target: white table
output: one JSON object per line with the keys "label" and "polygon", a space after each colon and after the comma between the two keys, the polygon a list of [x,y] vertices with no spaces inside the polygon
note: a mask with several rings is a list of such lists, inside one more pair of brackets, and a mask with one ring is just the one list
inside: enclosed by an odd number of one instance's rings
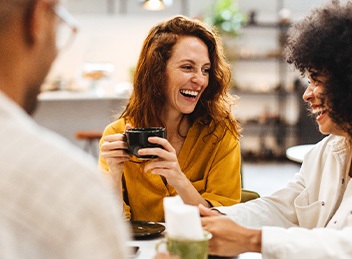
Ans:
{"label": "white table", "polygon": [[[130,246],[138,246],[139,250],[136,256],[130,258],[141,259],[153,259],[155,255],[156,251],[155,248],[157,243],[161,241],[164,237],[158,237],[158,238],[146,240],[137,240],[129,241],[128,244]],[[237,257],[233,257],[233,258],[244,259],[260,259],[262,258],[261,254],[255,253],[244,253]],[[232,258],[226,257],[227,259],[231,259]],[[213,257],[216,258],[222,258],[220,257]]]}
{"label": "white table", "polygon": [[286,150],[286,154],[287,158],[295,162],[302,163],[303,161],[303,159],[306,153],[311,150],[314,145],[315,144],[308,144],[304,145],[299,145],[291,147]]}

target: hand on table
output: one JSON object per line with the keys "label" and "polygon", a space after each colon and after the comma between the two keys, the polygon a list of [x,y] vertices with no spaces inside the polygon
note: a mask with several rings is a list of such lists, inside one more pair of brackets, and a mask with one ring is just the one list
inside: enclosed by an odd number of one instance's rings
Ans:
{"label": "hand on table", "polygon": [[261,230],[250,229],[241,226],[226,216],[221,215],[220,213],[209,209],[201,205],[198,205],[200,213],[203,217],[201,219],[203,229],[211,233],[212,237],[209,242],[209,254],[221,256],[235,256],[245,252],[261,252]]}

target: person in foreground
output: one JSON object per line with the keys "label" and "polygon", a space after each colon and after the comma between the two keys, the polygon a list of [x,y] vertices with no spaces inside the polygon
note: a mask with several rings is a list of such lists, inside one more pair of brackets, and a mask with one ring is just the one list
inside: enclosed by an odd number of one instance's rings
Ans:
{"label": "person in foreground", "polygon": [[122,212],[116,202],[113,191],[98,171],[94,160],[62,138],[37,125],[28,115],[34,111],[40,87],[58,51],[56,44],[56,32],[60,26],[68,26],[75,32],[73,19],[58,1],[42,0],[0,0],[0,137],[0,208],[0,258],[127,258],[126,243],[128,236],[127,229],[122,219]]}
{"label": "person in foreground", "polygon": [[[195,205],[202,204],[207,207],[231,205],[239,202],[241,189],[239,129],[238,124],[231,114],[232,101],[228,93],[231,77],[230,67],[225,61],[220,43],[216,35],[198,20],[177,16],[160,23],[152,28],[144,42],[137,65],[133,83],[134,87],[129,103],[119,119],[106,127],[100,143],[100,168],[115,179],[116,187],[124,198],[124,210],[126,218],[133,220],[164,221],[163,197],[179,195],[186,204]],[[167,139],[150,137],[149,141],[164,147],[138,150],[140,155],[157,155],[157,158],[144,163],[137,163],[130,161],[124,131],[131,127],[165,127],[167,131]]]}
{"label": "person in foreground", "polygon": [[287,59],[302,73],[306,73],[309,81],[303,97],[309,105],[311,113],[315,116],[321,133],[330,134],[317,144],[305,157],[300,170],[286,187],[269,196],[236,206],[216,208],[227,216],[219,216],[218,212],[199,206],[201,214],[208,217],[202,218],[203,227],[213,234],[209,249],[211,254],[222,255],[235,255],[245,252],[261,252],[264,258],[352,258],[351,240],[352,236],[352,177],[351,157],[352,123],[352,1],[344,4],[334,1],[327,5],[313,10],[310,15],[295,25],[289,32],[287,47]]}

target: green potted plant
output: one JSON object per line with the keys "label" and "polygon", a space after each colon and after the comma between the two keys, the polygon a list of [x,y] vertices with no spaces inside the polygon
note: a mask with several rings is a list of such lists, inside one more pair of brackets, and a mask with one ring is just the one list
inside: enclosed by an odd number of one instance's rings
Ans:
{"label": "green potted plant", "polygon": [[[217,0],[210,8],[207,15],[204,20],[211,26],[215,27],[221,37],[223,44],[225,54],[228,59],[233,61],[236,60],[238,53],[237,40],[237,36],[239,36],[241,27],[246,23],[247,19],[246,15],[240,11],[239,6],[237,0]],[[233,81],[232,85],[235,87],[235,83]]]}
{"label": "green potted plant", "polygon": [[222,34],[233,37],[238,35],[239,31],[241,27],[245,22],[246,18],[244,14],[239,10],[239,6],[237,0],[217,0],[211,7],[208,15],[205,20],[211,25],[216,27],[220,34]]}

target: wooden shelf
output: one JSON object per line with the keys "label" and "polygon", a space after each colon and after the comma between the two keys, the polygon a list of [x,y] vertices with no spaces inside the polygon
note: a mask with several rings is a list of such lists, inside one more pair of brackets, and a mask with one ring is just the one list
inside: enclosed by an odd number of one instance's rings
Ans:
{"label": "wooden shelf", "polygon": [[297,130],[297,125],[292,125],[282,122],[277,122],[271,121],[273,122],[261,123],[256,123],[252,122],[248,123],[241,123],[244,133],[249,135],[254,133],[258,134],[258,131],[262,132],[271,133],[274,135],[276,134],[278,130],[284,130],[287,134],[288,132],[295,133]]}
{"label": "wooden shelf", "polygon": [[291,25],[290,23],[286,23],[272,22],[257,22],[255,23],[248,23],[244,25],[243,24],[243,28],[258,28],[262,29],[265,28],[270,29],[274,29],[287,30]]}
{"label": "wooden shelf", "polygon": [[261,91],[243,90],[233,88],[233,90],[231,90],[231,94],[239,96],[243,95],[252,96],[250,95],[267,96],[277,96],[278,94],[287,96],[288,95],[295,95],[296,93],[292,91],[280,90]]}
{"label": "wooden shelf", "polygon": [[[271,159],[285,157],[285,151],[293,136],[295,137],[298,131],[297,125],[289,124],[285,117],[287,113],[287,105],[292,99],[291,97],[296,96],[295,92],[286,90],[291,88],[287,75],[289,67],[283,54],[283,50],[285,43],[287,30],[291,27],[291,23],[279,22],[264,22],[258,21],[255,23],[249,23],[244,25],[240,30],[244,40],[233,38],[225,38],[225,54],[229,61],[233,66],[233,70],[237,72],[241,71],[242,74],[238,77],[234,76],[235,83],[231,89],[231,93],[244,99],[256,102],[261,106],[263,102],[270,101],[270,107],[268,103],[270,113],[266,114],[265,110],[261,110],[258,106],[254,111],[249,113],[250,118],[243,118],[242,125],[244,137],[248,136],[257,142],[253,145],[247,145],[247,150],[243,150],[249,157],[258,158]],[[275,73],[255,78],[256,71],[259,73]],[[276,37],[269,40],[271,41],[261,41],[261,37],[270,37]],[[257,70],[251,69],[245,70],[252,66],[256,66]],[[247,85],[250,90],[245,90]],[[270,79],[265,82],[259,80],[265,80]],[[249,39],[244,36],[250,37]]]}

